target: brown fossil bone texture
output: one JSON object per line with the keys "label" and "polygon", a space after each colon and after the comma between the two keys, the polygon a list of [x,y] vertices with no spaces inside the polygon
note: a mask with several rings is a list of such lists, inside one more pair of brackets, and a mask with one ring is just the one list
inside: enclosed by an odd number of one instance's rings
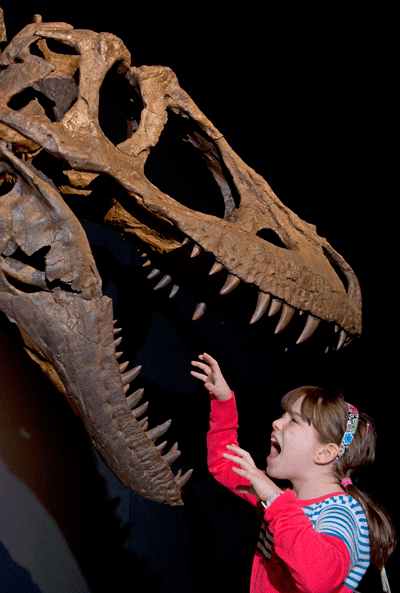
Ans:
{"label": "brown fossil bone texture", "polygon": [[[348,264],[315,229],[282,204],[264,179],[243,162],[179,84],[175,74],[165,66],[131,67],[130,53],[121,40],[112,34],[75,29],[67,23],[43,23],[39,16],[8,44],[0,58],[0,174],[2,183],[0,201],[0,309],[19,329],[29,354],[71,402],[103,459],[126,487],[147,498],[173,505],[182,505],[181,490],[191,473],[173,475],[170,466],[180,454],[176,444],[163,456],[164,443],[155,444],[167,429],[170,421],[149,430],[147,418],[140,419],[148,407],[140,402],[144,391],[140,389],[129,395],[129,386],[141,369],[126,370],[128,363],[120,363],[111,299],[103,295],[101,281],[88,240],[78,218],[82,211],[96,221],[116,228],[128,239],[138,241],[157,262],[165,258],[168,268],[156,288],[172,283],[171,297],[181,284],[174,279],[174,265],[193,270],[198,262],[212,259],[208,278],[223,277],[219,291],[222,298],[239,286],[249,286],[258,297],[251,323],[257,323],[266,312],[269,317],[280,312],[275,334],[284,330],[296,312],[305,313],[305,322],[297,343],[307,340],[322,321],[331,325],[338,333],[337,348],[345,345],[361,333],[361,295],[358,280]],[[224,202],[224,214],[220,217],[186,206],[151,183],[145,173],[146,161],[165,130],[171,124],[179,137],[197,149],[217,184]],[[104,133],[99,122],[99,98],[106,78],[110,78],[126,115],[127,138],[115,145]],[[53,52],[50,41],[65,45],[69,53]],[[206,305],[202,299],[194,313],[194,320],[203,315]],[[154,278],[161,272],[156,266],[148,276]],[[265,232],[275,238],[268,241]]]}

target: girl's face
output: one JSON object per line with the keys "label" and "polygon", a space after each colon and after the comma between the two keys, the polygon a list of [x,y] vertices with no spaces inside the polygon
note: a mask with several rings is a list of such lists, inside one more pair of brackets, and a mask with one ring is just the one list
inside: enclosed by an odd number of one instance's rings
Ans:
{"label": "girl's face", "polygon": [[271,451],[267,458],[267,475],[272,478],[279,479],[290,480],[294,488],[298,482],[306,480],[311,477],[311,473],[315,468],[315,455],[318,449],[321,445],[317,438],[316,429],[301,418],[301,404],[303,398],[299,398],[295,403],[292,409],[284,413],[282,417],[273,422],[273,431],[271,437]]}

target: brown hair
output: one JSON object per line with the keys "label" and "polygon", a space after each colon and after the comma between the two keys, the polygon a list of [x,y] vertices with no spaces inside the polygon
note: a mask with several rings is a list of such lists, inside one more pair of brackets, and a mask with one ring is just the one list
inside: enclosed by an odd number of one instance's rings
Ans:
{"label": "brown hair", "polygon": [[[285,411],[291,410],[298,399],[302,397],[301,412],[302,419],[314,427],[321,443],[334,443],[339,446],[344,434],[348,417],[348,409],[343,397],[340,393],[334,392],[317,387],[305,386],[293,390],[286,394],[282,401],[282,406]],[[346,492],[351,496],[362,506],[368,521],[371,552],[370,551],[371,562],[381,569],[394,551],[396,543],[394,527],[386,511],[367,494],[358,489],[356,485],[352,484],[346,488]],[[341,458],[331,467],[339,485],[344,478],[348,478],[354,473],[358,473],[360,468],[371,465],[375,459],[376,433],[374,423],[370,417],[361,411],[359,418],[359,423],[352,441]]]}

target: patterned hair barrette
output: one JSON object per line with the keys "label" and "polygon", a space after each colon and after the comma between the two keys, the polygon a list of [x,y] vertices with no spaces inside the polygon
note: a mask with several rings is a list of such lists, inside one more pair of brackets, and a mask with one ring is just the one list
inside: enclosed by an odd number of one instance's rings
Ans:
{"label": "patterned hair barrette", "polygon": [[342,439],[341,443],[339,447],[339,451],[336,457],[331,463],[336,464],[343,455],[351,443],[357,428],[359,420],[359,413],[356,407],[346,402],[348,410],[348,419],[345,432]]}

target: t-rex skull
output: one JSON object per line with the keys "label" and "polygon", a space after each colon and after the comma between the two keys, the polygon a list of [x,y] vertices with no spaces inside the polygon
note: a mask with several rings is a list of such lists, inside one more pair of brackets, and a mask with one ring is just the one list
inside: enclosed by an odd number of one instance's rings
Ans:
{"label": "t-rex skull", "polygon": [[[297,310],[308,315],[298,342],[306,340],[323,320],[340,329],[338,348],[361,333],[361,297],[358,281],[350,267],[325,239],[280,202],[267,183],[235,154],[224,138],[180,86],[172,70],[159,66],[131,67],[129,52],[121,40],[110,34],[75,29],[66,23],[42,23],[39,17],[12,39],[0,58],[0,173],[4,182],[0,203],[0,309],[19,327],[28,352],[68,398],[83,421],[97,449],[124,485],[144,496],[171,504],[181,504],[180,489],[189,476],[174,476],[169,467],[180,453],[175,446],[164,457],[154,441],[165,431],[169,423],[148,431],[147,420],[138,421],[147,404],[137,407],[143,391],[126,396],[127,387],[139,370],[125,372],[126,366],[117,363],[111,300],[102,294],[101,282],[85,233],[71,207],[85,203],[93,219],[118,228],[126,238],[136,238],[157,256],[164,254],[172,270],[184,243],[194,243],[191,255],[210,254],[215,258],[209,274],[225,271],[227,278],[219,293],[227,294],[242,282],[258,291],[258,302],[251,322],[256,322],[268,309],[268,315],[282,311],[275,332],[283,331]],[[178,202],[151,183],[143,172],[148,156],[171,119],[181,137],[199,150],[221,191],[225,206],[222,218],[194,210]],[[127,139],[115,146],[106,136],[99,123],[99,97],[106,74],[125,84],[120,102],[127,108]],[[46,43],[51,38],[75,50],[75,55],[53,53]],[[275,235],[280,244],[263,239],[266,229]],[[194,316],[199,318],[206,305],[201,302]],[[47,163],[39,172],[34,164],[40,161]],[[158,286],[171,281],[168,273]],[[48,161],[39,160],[46,152]],[[42,265],[33,264],[41,257]]]}

